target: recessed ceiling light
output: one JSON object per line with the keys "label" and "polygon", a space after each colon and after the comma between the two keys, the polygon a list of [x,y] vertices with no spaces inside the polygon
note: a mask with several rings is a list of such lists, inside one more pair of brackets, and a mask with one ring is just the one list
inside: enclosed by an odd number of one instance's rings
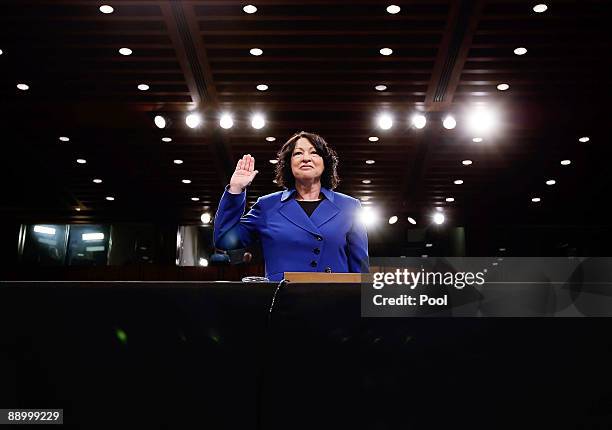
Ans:
{"label": "recessed ceiling light", "polygon": [[537,13],[541,13],[545,12],[548,8],[549,7],[545,4],[538,4],[533,7],[533,11]]}
{"label": "recessed ceiling light", "polygon": [[80,207],[76,207],[75,210],[77,211],[81,211],[81,208]]}
{"label": "recessed ceiling light", "polygon": [[565,160],[563,160],[559,163],[562,165],[566,166],[571,164],[571,160],[567,159]]}
{"label": "recessed ceiling light", "polygon": [[431,247],[434,245],[431,243],[427,243],[426,242],[425,247]]}
{"label": "recessed ceiling light", "polygon": [[183,164],[183,160],[179,159],[174,159],[173,162],[175,164],[180,165],[178,164]]}
{"label": "recessed ceiling light", "polygon": [[579,138],[579,141],[583,143],[589,142],[590,140],[590,138],[586,136]]}
{"label": "recessed ceiling light", "polygon": [[448,197],[444,200],[447,202],[454,202],[455,199],[452,197]]}
{"label": "recessed ceiling light", "polygon": [[276,159],[271,159],[268,161],[272,164],[277,164],[278,162],[278,160]]}
{"label": "recessed ceiling light", "polygon": [[501,91],[505,91],[509,89],[509,84],[505,83],[501,83],[497,85],[497,89]]}
{"label": "recessed ceiling light", "polygon": [[126,48],[124,47],[119,49],[119,53],[122,55],[127,56],[131,55],[133,52],[130,48]]}
{"label": "recessed ceiling light", "polygon": [[22,83],[18,83],[17,86],[18,89],[24,91],[28,90],[29,89],[29,85]]}
{"label": "recessed ceiling light", "polygon": [[96,178],[92,180],[94,181],[93,182],[97,184],[99,184],[103,182],[102,179]]}
{"label": "recessed ceiling light", "polygon": [[407,219],[410,224],[415,225],[416,225],[416,220],[414,218],[410,217],[407,218]]}
{"label": "recessed ceiling light", "polygon": [[197,197],[191,197],[191,200],[194,201],[199,201],[199,198]]}
{"label": "recessed ceiling light", "polygon": [[263,50],[259,48],[253,48],[249,51],[251,55],[255,56],[259,56],[263,54]]}
{"label": "recessed ceiling light", "polygon": [[371,136],[367,139],[371,142],[375,142],[379,141],[379,138],[376,136]]}
{"label": "recessed ceiling light", "polygon": [[142,91],[146,91],[150,89],[149,85],[145,84],[139,84],[137,88]]}
{"label": "recessed ceiling light", "polygon": [[375,88],[377,91],[385,91],[387,88],[387,86],[385,85],[376,85]]}
{"label": "recessed ceiling light", "polygon": [[454,117],[450,115],[447,115],[443,121],[443,124],[444,128],[449,129],[454,129],[456,126],[456,121]]}
{"label": "recessed ceiling light", "polygon": [[195,128],[199,126],[201,122],[201,118],[199,114],[192,113],[192,114],[187,115],[185,121],[187,126],[191,128]]}
{"label": "recessed ceiling light", "polygon": [[546,185],[555,185],[556,183],[556,181],[551,179],[552,180],[547,180],[546,183]]}
{"label": "recessed ceiling light", "polygon": [[385,55],[383,56],[388,56],[392,54],[393,52],[394,51],[390,48],[383,48],[379,50],[380,54]]}
{"label": "recessed ceiling light", "polygon": [[479,137],[475,137],[471,140],[474,141],[472,142],[479,143],[483,141],[483,138]]}
{"label": "recessed ceiling light", "polygon": [[243,9],[244,12],[249,14],[253,14],[253,13],[257,12],[257,7],[249,4],[249,5],[244,6]]}
{"label": "recessed ceiling light", "polygon": [[398,221],[398,217],[394,215],[395,216],[391,216],[388,221],[391,225],[396,223]]}
{"label": "recessed ceiling light", "polygon": [[79,164],[86,164],[87,161],[84,159],[83,159],[80,158],[75,161]]}
{"label": "recessed ceiling light", "polygon": [[501,252],[505,252],[506,250],[506,248],[499,248],[500,253]]}
{"label": "recessed ceiling light", "polygon": [[370,165],[375,163],[375,160],[370,159],[365,161],[367,163],[365,164],[370,164]]}
{"label": "recessed ceiling light", "polygon": [[159,115],[156,115],[154,118],[154,122],[157,127],[161,129],[165,128],[166,126],[166,120],[163,116]]}
{"label": "recessed ceiling light", "polygon": [[386,9],[388,13],[392,14],[396,14],[400,12],[401,8],[399,6],[395,5],[389,5]]}
{"label": "recessed ceiling light", "polygon": [[224,129],[228,129],[232,128],[234,123],[233,120],[232,116],[228,113],[224,113],[221,117],[219,123],[220,127]]}
{"label": "recessed ceiling light", "polygon": [[540,202],[541,200],[542,199],[538,197],[534,197],[530,200],[533,202]]}
{"label": "recessed ceiling light", "polygon": [[377,121],[378,127],[384,130],[387,130],[393,127],[393,119],[391,115],[389,114],[380,114],[377,119]]}
{"label": "recessed ceiling light", "polygon": [[454,180],[454,184],[456,185],[460,185],[464,183],[464,181],[460,179],[456,179],[458,180]]}
{"label": "recessed ceiling light", "polygon": [[172,140],[172,138],[168,137],[163,137],[160,139],[164,142],[171,142]]}
{"label": "recessed ceiling light", "polygon": [[114,8],[112,6],[108,5],[101,5],[99,8],[100,12],[101,12],[105,14],[109,14],[114,12]]}
{"label": "recessed ceiling light", "polygon": [[412,124],[415,128],[420,129],[424,128],[426,126],[427,120],[425,116],[421,114],[414,114],[412,118]]}
{"label": "recessed ceiling light", "polygon": [[69,137],[64,136],[60,136],[59,139],[60,141],[64,142],[68,142],[70,140]]}
{"label": "recessed ceiling light", "polygon": [[523,47],[519,47],[514,50],[514,52],[515,54],[520,56],[525,54],[527,53],[527,49]]}
{"label": "recessed ceiling light", "polygon": [[182,183],[185,184],[190,184],[191,182],[191,180],[187,179],[182,179]]}
{"label": "recessed ceiling light", "polygon": [[260,84],[256,86],[257,90],[261,91],[265,91],[269,89],[268,85],[264,84]]}
{"label": "recessed ceiling light", "polygon": [[361,181],[363,182],[361,183],[366,184],[370,184],[371,182],[371,180],[366,179]]}
{"label": "recessed ceiling light", "polygon": [[254,114],[251,118],[251,126],[255,129],[262,129],[265,125],[265,119],[263,115],[261,114]]}
{"label": "recessed ceiling light", "polygon": [[361,197],[361,200],[364,201],[364,202],[369,200],[371,198],[368,196],[365,196]]}
{"label": "recessed ceiling light", "polygon": [[112,196],[108,196],[104,198],[109,201],[113,201],[116,199]]}
{"label": "recessed ceiling light", "polygon": [[440,212],[436,212],[433,216],[433,220],[435,224],[440,225],[444,223],[445,219],[445,218],[444,214]]}
{"label": "recessed ceiling light", "polygon": [[264,139],[269,142],[273,142],[277,139],[276,138],[272,136],[269,136]]}
{"label": "recessed ceiling light", "polygon": [[466,165],[470,165],[472,164],[472,160],[466,159],[467,160],[463,160],[462,163],[462,164],[468,166]]}

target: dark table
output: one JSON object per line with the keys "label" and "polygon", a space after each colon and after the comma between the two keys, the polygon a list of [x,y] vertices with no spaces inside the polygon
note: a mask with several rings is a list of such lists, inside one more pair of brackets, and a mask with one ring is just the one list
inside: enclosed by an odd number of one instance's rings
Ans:
{"label": "dark table", "polygon": [[278,285],[201,282],[0,282],[0,408],[64,408],[64,422],[82,428],[106,428],[126,423],[143,428],[262,429],[332,428],[407,429],[465,428],[597,428],[612,423],[612,319],[601,318],[361,318],[359,285],[292,285],[281,288],[269,310]]}

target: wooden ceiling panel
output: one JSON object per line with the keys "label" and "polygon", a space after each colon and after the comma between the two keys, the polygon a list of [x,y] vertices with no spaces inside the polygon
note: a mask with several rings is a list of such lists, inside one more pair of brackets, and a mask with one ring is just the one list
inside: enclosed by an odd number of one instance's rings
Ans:
{"label": "wooden ceiling panel", "polygon": [[[122,219],[172,219],[182,223],[197,223],[203,207],[214,210],[237,159],[247,152],[255,156],[262,169],[249,191],[249,200],[278,189],[273,181],[274,166],[268,162],[291,135],[301,129],[322,134],[340,155],[341,190],[388,214],[426,216],[438,204],[457,222],[493,223],[503,218],[533,220],[539,215],[530,198],[541,194],[541,216],[569,211],[579,217],[595,211],[596,189],[609,187],[604,111],[610,93],[610,2],[599,0],[551,2],[546,13],[534,13],[532,4],[519,0],[417,0],[397,3],[402,10],[394,16],[385,11],[387,4],[372,0],[258,0],[256,14],[243,13],[244,1],[232,0],[112,0],[113,14],[101,14],[98,3],[85,0],[6,0],[0,20],[0,110],[3,120],[2,180],[6,198],[0,216],[25,220],[37,213],[43,219],[70,222],[103,222]],[[468,127],[469,112],[479,104],[500,112],[500,124],[479,143],[471,141],[480,134]],[[395,115],[392,130],[377,129],[376,116],[383,111]],[[253,112],[262,112],[268,121],[264,130],[252,130],[249,121]],[[235,127],[224,131],[218,125],[219,114],[226,110],[234,115]],[[201,128],[188,129],[184,117],[194,110],[204,117]],[[409,118],[418,111],[427,115],[428,123],[424,130],[414,129]],[[457,117],[457,129],[447,130],[440,124],[449,113]],[[152,121],[156,114],[167,118],[167,128],[158,130]],[[248,54],[253,46],[263,49],[261,57]],[[521,45],[529,50],[521,57],[512,52]],[[393,48],[393,56],[379,55],[382,47]],[[124,46],[134,51],[129,57],[117,53]],[[590,208],[576,208],[571,202],[592,203]],[[17,83],[29,84],[29,91],[16,90]],[[506,92],[496,89],[501,82],[510,85]],[[553,187],[544,184],[549,177],[558,181]],[[87,158],[87,165],[77,165],[77,157]],[[560,166],[561,159],[571,159],[571,166]],[[266,92],[255,89],[258,84],[268,84]],[[102,177],[103,184],[93,184],[93,177]],[[59,136],[70,136],[70,142],[59,142]],[[469,167],[460,163],[466,158],[474,161]],[[138,84],[148,84],[148,91],[138,90]],[[116,201],[104,200],[112,192]],[[590,142],[577,141],[587,135]]]}

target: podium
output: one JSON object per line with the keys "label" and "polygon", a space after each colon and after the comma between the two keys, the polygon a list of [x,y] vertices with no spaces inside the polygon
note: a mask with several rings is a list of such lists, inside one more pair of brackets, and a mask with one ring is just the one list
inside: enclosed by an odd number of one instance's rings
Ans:
{"label": "podium", "polygon": [[368,274],[356,273],[336,273],[314,272],[285,272],[284,277],[287,282],[294,283],[362,283],[362,276]]}

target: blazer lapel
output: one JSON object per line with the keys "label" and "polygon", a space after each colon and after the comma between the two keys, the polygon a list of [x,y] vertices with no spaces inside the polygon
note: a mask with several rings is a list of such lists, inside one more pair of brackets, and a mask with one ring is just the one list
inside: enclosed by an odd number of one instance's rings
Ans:
{"label": "blazer lapel", "polygon": [[321,235],[321,233],[297,202],[295,199],[289,199],[281,203],[279,211],[285,218],[297,226],[315,235]]}
{"label": "blazer lapel", "polygon": [[312,222],[317,228],[319,227],[337,215],[341,210],[330,200],[327,198],[321,202],[312,214],[310,218]]}

